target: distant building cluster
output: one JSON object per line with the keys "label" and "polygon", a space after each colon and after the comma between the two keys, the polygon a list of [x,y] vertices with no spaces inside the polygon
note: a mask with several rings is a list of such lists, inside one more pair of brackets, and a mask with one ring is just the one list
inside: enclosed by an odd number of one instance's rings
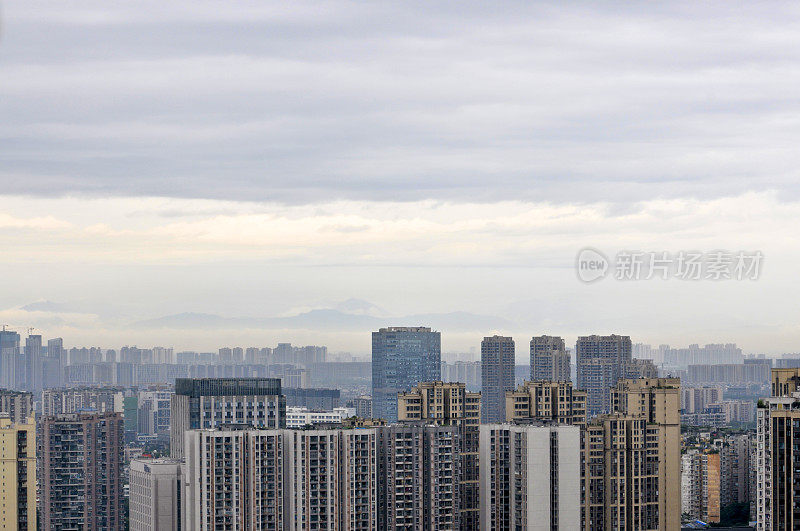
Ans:
{"label": "distant building cluster", "polygon": [[[214,353],[175,352],[170,348],[65,348],[58,338],[43,345],[40,336],[29,336],[21,349],[18,334],[4,329],[0,335],[0,378],[10,387],[0,391],[0,450],[6,458],[0,526],[21,529],[122,529],[126,520],[131,530],[182,529],[449,529],[668,530],[724,523],[734,509],[748,513],[761,529],[795,529],[793,461],[800,463],[793,434],[800,423],[800,368],[773,368],[770,359],[744,357],[735,345],[644,348],[623,335],[581,335],[570,350],[560,336],[537,335],[524,344],[530,366],[516,366],[516,342],[511,336],[491,335],[481,340],[481,361],[441,361],[441,333],[426,327],[386,327],[372,333],[372,362],[327,361],[327,348],[280,343],[274,348],[223,347]],[[768,388],[770,397],[755,398]]]}

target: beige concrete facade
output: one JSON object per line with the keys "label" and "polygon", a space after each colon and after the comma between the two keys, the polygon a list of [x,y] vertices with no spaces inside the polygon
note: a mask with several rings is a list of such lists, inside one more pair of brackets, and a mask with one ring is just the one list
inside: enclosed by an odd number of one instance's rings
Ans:
{"label": "beige concrete facade", "polygon": [[30,418],[24,423],[13,423],[8,417],[0,417],[0,485],[0,530],[37,530],[36,507],[36,430],[34,418]]}

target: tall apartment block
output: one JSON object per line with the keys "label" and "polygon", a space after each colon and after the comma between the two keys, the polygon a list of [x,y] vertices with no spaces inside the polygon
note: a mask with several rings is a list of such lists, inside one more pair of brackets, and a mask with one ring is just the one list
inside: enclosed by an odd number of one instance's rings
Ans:
{"label": "tall apartment block", "polygon": [[82,410],[94,410],[101,413],[110,412],[124,412],[124,396],[121,388],[111,388],[77,387],[79,388],[45,389],[42,393],[42,410],[43,416],[52,416],[70,413],[76,413]]}
{"label": "tall apartment block", "polygon": [[530,378],[534,381],[540,380],[551,381],[571,381],[571,359],[565,348],[564,340],[560,337],[543,335],[531,338],[530,347],[530,365],[531,369]]}
{"label": "tall apartment block", "polygon": [[122,529],[122,512],[123,418],[119,413],[77,413],[44,418],[41,425],[42,441],[41,519],[43,529],[81,529],[89,531],[110,530],[114,531]]}
{"label": "tall apartment block", "polygon": [[180,531],[185,528],[181,526],[182,518],[180,509],[182,500],[182,485],[183,481],[181,463],[178,459],[135,459],[131,461],[130,466],[129,527],[130,531]]}
{"label": "tall apartment block", "polygon": [[721,484],[721,506],[737,503],[750,503],[753,498],[751,494],[751,472],[756,464],[751,461],[756,440],[753,433],[741,435],[734,435],[726,437],[723,446],[720,450]]}
{"label": "tall apartment block", "polygon": [[137,409],[137,414],[138,434],[148,436],[166,441],[168,440],[170,433],[170,425],[171,403],[172,391],[168,389],[155,389],[151,390],[142,390],[138,392]]}
{"label": "tall apartment block", "polygon": [[800,453],[796,443],[800,437],[800,368],[780,368],[771,370],[771,387],[773,396],[759,401],[757,411],[757,452],[756,456],[757,478],[757,527],[758,531],[793,529],[800,527],[800,508],[797,503],[800,498],[800,490],[797,486],[796,470],[800,469]]}
{"label": "tall apartment block", "polygon": [[187,431],[185,437],[185,482],[183,512],[184,528],[200,531],[227,530],[279,531],[284,529],[284,514],[283,505],[284,489],[283,430],[223,430],[204,429]]}
{"label": "tall apartment block", "polygon": [[480,530],[479,483],[479,434],[481,398],[480,393],[467,392],[465,383],[423,382],[408,392],[398,394],[398,421],[403,422],[422,422],[444,426],[455,426],[459,427],[461,461],[459,482],[460,496],[460,526],[462,530]]}
{"label": "tall apartment block", "polygon": [[23,531],[35,531],[37,527],[36,488],[36,425],[32,417],[22,422],[14,422],[4,414],[0,418],[0,529],[7,529]]}
{"label": "tall apartment block", "polygon": [[338,470],[340,454],[338,433],[332,430],[324,431],[313,430],[309,432],[289,431],[285,432],[285,475],[288,510],[284,528],[293,530],[316,529],[333,529],[338,526],[339,510],[338,502],[341,492],[338,478],[331,473]]}
{"label": "tall apartment block", "polygon": [[[649,425],[644,418],[616,414],[597,417],[589,423],[583,433],[583,467],[584,495],[581,528],[586,531],[637,530],[643,531],[668,529],[660,517],[659,506],[660,495],[667,495],[659,490],[659,431],[657,427]],[[674,494],[680,501],[679,491]]]}
{"label": "tall apartment block", "polygon": [[478,361],[466,361],[461,360],[452,362],[442,362],[441,370],[442,372],[441,379],[445,382],[459,382],[464,383],[468,391],[479,391],[481,388],[481,363]]}
{"label": "tall apartment block", "polygon": [[5,325],[0,332],[0,388],[11,389],[17,389],[17,369],[20,362],[20,335],[16,332],[8,330],[7,331]]}
{"label": "tall apartment block", "polygon": [[505,392],[514,390],[515,350],[515,345],[512,337],[493,336],[484,338],[481,344],[481,359],[482,381],[481,405],[482,423],[503,423],[506,417],[505,406]]}
{"label": "tall apartment block", "polygon": [[720,453],[700,452],[692,450],[682,456],[681,498],[682,512],[708,523],[719,523],[721,514],[721,476]]}
{"label": "tall apartment block", "polygon": [[262,428],[282,428],[286,426],[286,402],[281,393],[280,379],[272,378],[210,378],[198,379],[178,378],[175,382],[175,392],[171,399],[170,428],[170,440],[171,458],[183,458],[184,433],[188,430],[213,428],[225,424],[237,424]]}
{"label": "tall apartment block", "polygon": [[772,397],[787,397],[791,396],[796,392],[800,391],[800,368],[778,368],[771,369],[770,378]]}
{"label": "tall apartment block", "polygon": [[527,530],[539,529],[558,530],[576,530],[580,527],[581,472],[580,428],[576,426],[485,424],[480,426],[480,471],[481,529],[504,529]]}
{"label": "tall apartment block", "polygon": [[426,327],[388,327],[372,333],[372,382],[373,416],[391,422],[397,421],[397,393],[408,391],[419,382],[436,381],[441,380],[441,334]]}
{"label": "tall apartment block", "polygon": [[[795,471],[800,469],[800,453],[797,449],[796,442],[800,437],[800,398],[795,391],[788,391],[792,394],[788,396],[775,396],[759,401],[757,412],[757,438],[758,442],[757,459],[757,529],[763,531],[797,529],[800,525],[800,511],[797,506],[800,496],[795,477]],[[786,388],[778,388],[779,392],[784,392]]]}
{"label": "tall apartment block", "polygon": [[684,387],[681,390],[681,408],[683,413],[690,414],[703,412],[710,404],[718,403],[722,402],[724,394],[724,389],[720,386]]}
{"label": "tall apartment block", "polygon": [[655,427],[658,431],[658,460],[659,506],[658,510],[661,529],[676,530],[680,528],[680,480],[681,474],[680,453],[681,449],[680,426],[680,378],[654,378],[652,379],[620,380],[615,388],[610,391],[613,411],[631,416],[641,416],[648,422],[648,426]]}
{"label": "tall apartment block", "polygon": [[187,431],[186,476],[184,514],[185,529],[200,530],[269,530],[273,531],[319,529],[377,531],[377,438],[375,429],[331,430],[303,430],[205,429]]}
{"label": "tall apartment block", "polygon": [[378,428],[378,529],[451,530],[460,528],[459,486],[460,446],[458,428],[454,426],[412,425],[392,425]]}
{"label": "tall apartment block", "polygon": [[548,421],[557,423],[575,425],[584,425],[586,421],[586,392],[574,389],[571,381],[559,381],[537,380],[526,382],[512,391],[506,392],[506,421],[513,422],[528,420]]}
{"label": "tall apartment block", "polygon": [[356,411],[356,417],[363,418],[373,418],[373,404],[372,397],[363,395],[353,399],[353,405]]}
{"label": "tall apartment block", "polygon": [[352,430],[309,430],[303,431],[287,430],[284,437],[285,475],[285,529],[298,531],[310,529],[377,530],[377,452],[375,430],[367,429]]}
{"label": "tall apartment block", "polygon": [[612,335],[608,336],[591,335],[579,337],[576,343],[577,387],[587,392],[587,415],[590,417],[611,411],[609,389],[614,386],[623,374],[623,368],[631,359],[631,341],[629,336]]}
{"label": "tall apartment block", "polygon": [[652,360],[648,359],[631,359],[623,364],[620,378],[632,379],[649,378],[658,378],[658,369]]}
{"label": "tall apartment block", "polygon": [[63,383],[63,368],[66,364],[66,352],[63,347],[63,338],[55,338],[48,340],[46,348],[46,354],[43,358],[42,363],[42,386],[44,389],[61,387]]}
{"label": "tall apartment block", "polygon": [[0,388],[0,414],[6,414],[12,423],[21,424],[25,424],[33,414],[33,395],[29,392],[4,390]]}
{"label": "tall apartment block", "polygon": [[42,343],[42,335],[30,334],[26,339],[23,353],[24,355],[24,378],[19,387],[33,391],[41,391],[43,384],[43,377],[42,370],[43,366]]}

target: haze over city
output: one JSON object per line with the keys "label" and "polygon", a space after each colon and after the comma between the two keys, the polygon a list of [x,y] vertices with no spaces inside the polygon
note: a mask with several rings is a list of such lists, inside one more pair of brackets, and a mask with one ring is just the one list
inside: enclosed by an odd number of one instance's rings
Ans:
{"label": "haze over city", "polygon": [[[651,344],[735,342],[748,353],[780,354],[797,351],[800,316],[796,271],[800,261],[797,133],[798,50],[793,27],[799,8],[791,4],[714,7],[683,2],[661,6],[608,3],[597,5],[516,4],[507,10],[479,3],[453,3],[423,4],[298,3],[280,5],[185,2],[123,4],[84,1],[77,6],[35,0],[5,3],[2,10],[0,124],[0,240],[4,281],[0,321],[21,331],[31,326],[70,345],[168,344],[180,348],[212,351],[224,344],[264,345],[283,340],[369,355],[369,331],[385,325],[427,325],[442,331],[442,351],[466,351],[494,332],[521,337],[554,332],[573,344],[577,335],[617,332]],[[615,280],[586,284],[576,277],[575,257],[586,246],[612,257],[619,251],[762,251],[764,258],[759,278],[745,281]]]}

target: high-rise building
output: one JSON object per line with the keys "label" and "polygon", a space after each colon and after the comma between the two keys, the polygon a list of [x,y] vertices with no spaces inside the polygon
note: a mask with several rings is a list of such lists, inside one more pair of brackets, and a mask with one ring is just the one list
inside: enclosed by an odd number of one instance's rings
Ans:
{"label": "high-rise building", "polygon": [[340,462],[337,474],[341,495],[339,520],[341,529],[348,529],[356,531],[377,531],[377,506],[379,481],[377,476],[378,450],[378,433],[376,429],[363,429],[340,430]]}
{"label": "high-rise building", "polygon": [[722,507],[737,503],[750,503],[752,499],[750,488],[751,478],[751,472],[754,468],[755,463],[751,461],[755,440],[754,433],[726,436],[723,445],[720,449],[721,484],[720,489]]}
{"label": "high-rise building", "polygon": [[46,355],[43,360],[42,375],[42,388],[56,388],[63,386],[63,369],[67,364],[67,353],[63,346],[63,338],[48,339]]}
{"label": "high-rise building", "polygon": [[771,370],[770,376],[771,392],[773,397],[788,397],[800,390],[800,368],[777,368]]}
{"label": "high-rise building", "polygon": [[512,337],[495,336],[485,337],[481,344],[481,358],[482,380],[481,407],[482,423],[501,423],[505,421],[506,415],[505,408],[506,404],[505,393],[514,389],[515,345]]}
{"label": "high-rise building", "polygon": [[133,459],[130,463],[129,531],[179,531],[183,530],[181,510],[182,469],[180,460],[162,458],[158,459]]}
{"label": "high-rise building", "polygon": [[7,331],[5,325],[0,333],[0,388],[11,389],[17,389],[17,368],[19,361],[20,337],[19,333],[8,330]]}
{"label": "high-rise building", "polygon": [[337,389],[311,388],[285,388],[282,384],[282,392],[286,398],[286,403],[287,407],[306,407],[311,410],[320,411],[331,411],[336,408],[340,407],[341,390]]}
{"label": "high-rise building", "polygon": [[464,383],[421,382],[411,391],[398,394],[398,421],[403,422],[423,422],[445,426],[455,426],[459,428],[461,457],[459,485],[460,493],[460,525],[462,530],[480,530],[479,484],[478,453],[481,397],[480,393],[468,392]]}
{"label": "high-rise building", "polygon": [[271,378],[207,378],[199,379],[177,378],[175,382],[175,392],[171,399],[170,430],[170,441],[171,455],[174,459],[183,457],[184,434],[187,430],[213,428],[223,424],[238,424],[256,427],[271,428],[282,428],[286,426],[286,401],[281,392],[281,384],[279,379]]}
{"label": "high-rise building", "polygon": [[611,411],[609,389],[616,385],[617,381],[622,377],[625,364],[631,360],[631,341],[629,336],[621,336],[617,335],[603,336],[593,335],[579,337],[576,344],[577,384],[578,388],[587,392],[587,415],[590,417]]}
{"label": "high-rise building", "polygon": [[0,416],[0,529],[32,531],[37,530],[36,490],[36,425],[32,417],[22,422],[14,422],[4,414]]}
{"label": "high-rise building", "polygon": [[175,362],[173,348],[155,347],[152,350],[152,363],[159,364],[171,364]]}
{"label": "high-rise building", "polygon": [[447,382],[460,382],[465,384],[468,391],[481,391],[481,365],[480,361],[459,361],[450,362],[442,362],[442,381]]}
{"label": "high-rise building", "polygon": [[616,412],[632,416],[642,416],[648,424],[648,429],[655,427],[658,433],[658,483],[659,487],[658,506],[659,521],[661,529],[676,530],[680,528],[680,455],[681,449],[680,426],[680,378],[653,378],[652,379],[620,380],[615,388],[611,390],[612,409]]}
{"label": "high-rise building", "polygon": [[25,424],[29,418],[33,416],[33,396],[31,392],[17,391],[13,391],[0,389],[0,413],[8,417],[12,423],[19,424]]}
{"label": "high-rise building", "polygon": [[758,401],[757,416],[757,442],[756,465],[757,527],[758,531],[793,529],[800,527],[800,511],[797,506],[800,495],[797,485],[797,471],[800,467],[800,451],[797,444],[800,436],[800,368],[780,368],[771,370],[771,388],[773,396]]}
{"label": "high-rise building", "polygon": [[376,434],[374,430],[286,430],[284,437],[285,487],[285,512],[284,529],[299,531],[309,529],[376,529],[377,505]]}
{"label": "high-rise building", "polygon": [[353,405],[356,411],[356,417],[363,418],[373,418],[372,397],[367,395],[363,395],[352,399]]}
{"label": "high-rise building", "polygon": [[285,529],[283,501],[286,484],[284,477],[283,440],[286,433],[282,430],[245,430],[203,429],[187,431],[185,435],[185,482],[183,512],[184,529],[200,531],[260,531],[264,530],[277,531]]}
{"label": "high-rise building", "polygon": [[[795,484],[795,472],[800,466],[800,453],[797,449],[795,443],[800,437],[800,397],[785,395],[760,400],[757,412],[757,438],[758,442],[757,459],[757,530],[765,531],[796,529],[800,524],[800,515],[796,514],[797,501],[798,497]],[[773,392],[788,393],[795,394],[792,390],[782,386],[787,382],[779,382],[781,387],[775,387],[776,374],[773,374]]]}
{"label": "high-rise building", "polygon": [[33,391],[41,391],[43,384],[43,371],[42,340],[42,335],[30,334],[26,339],[24,351],[25,371],[26,380],[21,383],[20,388],[24,388]]}
{"label": "high-rise building", "polygon": [[722,402],[723,396],[723,388],[719,386],[705,386],[701,387],[682,387],[681,392],[681,408],[683,413],[691,414],[703,412],[710,404]]}
{"label": "high-rise building", "polygon": [[45,417],[42,422],[42,453],[41,516],[44,529],[81,529],[89,531],[111,530],[122,530],[122,499],[123,435],[124,431],[122,414],[116,413],[79,413]]}
{"label": "high-rise building", "polygon": [[108,388],[76,387],[77,388],[45,389],[42,393],[42,416],[52,416],[69,413],[75,413],[85,410],[93,410],[101,413],[108,412],[124,412],[124,398],[122,389],[112,387]]}
{"label": "high-rise building", "polygon": [[221,363],[228,363],[232,361],[232,349],[228,347],[218,348],[218,361]]}
{"label": "high-rise building", "polygon": [[652,360],[648,359],[631,359],[623,364],[620,378],[632,379],[651,378],[658,378],[658,370]]}
{"label": "high-rise building", "polygon": [[138,392],[137,411],[137,429],[139,436],[143,435],[160,439],[168,440],[170,433],[170,419],[172,391],[168,389],[153,389],[151,390],[142,390]]}
{"label": "high-rise building", "polygon": [[586,392],[574,389],[570,381],[535,380],[537,381],[525,382],[515,390],[506,393],[506,421],[511,422],[528,419],[578,425],[586,424]]}
{"label": "high-rise building", "polygon": [[59,359],[61,362],[62,366],[67,365],[67,360],[63,358],[68,355],[63,346],[63,338],[54,338],[48,340],[47,345],[47,357]]}
{"label": "high-rise building", "polygon": [[459,465],[459,428],[455,426],[414,425],[393,425],[378,428],[378,516],[377,529],[399,529],[454,530],[460,527]]}
{"label": "high-rise building", "polygon": [[388,327],[372,333],[372,382],[373,416],[392,422],[397,420],[397,397],[398,393],[407,391],[420,382],[441,380],[441,334],[426,327]]}
{"label": "high-rise building", "polygon": [[747,385],[756,384],[763,385],[770,381],[771,360],[747,360],[744,364],[690,365],[687,370],[686,381],[694,386],[711,385]]}
{"label": "high-rise building", "polygon": [[571,363],[570,355],[566,352],[564,340],[560,337],[543,335],[531,338],[530,347],[530,360],[531,380],[570,381]]}
{"label": "high-rise building", "polygon": [[375,429],[290,430],[211,429],[188,431],[186,435],[186,484],[184,514],[185,529],[200,530],[274,530],[341,529],[377,531],[377,437]]}
{"label": "high-rise building", "polygon": [[[680,527],[667,527],[659,509],[660,496],[675,496],[680,506],[679,491],[667,492],[659,488],[659,427],[649,425],[645,417],[614,414],[595,417],[586,427],[583,433],[583,497],[581,529],[588,531],[637,530],[641,531],[676,530]],[[680,519],[680,507],[676,516]]]}
{"label": "high-rise building", "polygon": [[716,452],[699,452],[694,449],[681,456],[681,487],[682,513],[687,513],[690,517],[711,523],[719,523],[721,515],[721,481],[720,454]]}
{"label": "high-rise building", "polygon": [[579,529],[581,512],[581,461],[580,428],[576,426],[485,424],[480,426],[480,481],[481,529],[505,529],[526,530],[541,529],[566,531]]}

